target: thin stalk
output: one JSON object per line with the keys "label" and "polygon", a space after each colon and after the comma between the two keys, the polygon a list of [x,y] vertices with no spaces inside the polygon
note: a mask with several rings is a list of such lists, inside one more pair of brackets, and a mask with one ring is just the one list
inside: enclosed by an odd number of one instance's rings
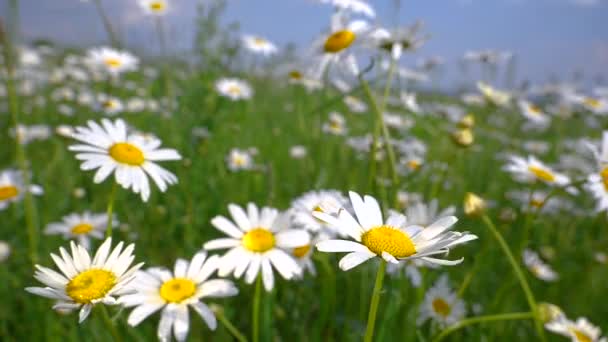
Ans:
{"label": "thin stalk", "polygon": [[121,45],[119,40],[113,29],[110,21],[101,3],[101,0],[94,0],[94,3],[99,14],[101,18],[105,29],[108,34],[109,39],[112,46],[115,47],[119,48]]}
{"label": "thin stalk", "polygon": [[101,316],[103,323],[106,328],[110,333],[114,342],[119,342],[123,341],[117,330],[109,315],[108,311],[105,305],[101,304],[103,305],[99,305],[101,314]]}
{"label": "thin stalk", "polygon": [[445,338],[452,333],[465,327],[471,325],[480,323],[500,321],[519,320],[534,319],[534,314],[531,312],[524,312],[522,313],[512,313],[482,316],[465,319],[451,326],[444,330],[431,341],[434,342],[439,342]]}
{"label": "thin stalk", "polygon": [[253,342],[259,342],[259,331],[260,325],[259,321],[260,311],[260,306],[262,291],[262,277],[261,272],[257,276],[255,291],[253,304],[252,321],[252,338]]}
{"label": "thin stalk", "polygon": [[219,310],[215,311],[216,316],[218,319],[226,328],[233,336],[237,341],[242,342],[247,342],[247,340],[245,336],[230,322],[224,314],[222,310]]}
{"label": "thin stalk", "polygon": [[537,304],[533,293],[527,281],[526,277],[519,264],[513,255],[507,243],[502,235],[491,220],[487,215],[483,215],[482,219],[486,225],[488,227],[495,237],[513,269],[523,290],[532,313],[534,314],[533,319],[534,317],[535,326],[538,335],[542,341],[546,341],[542,324],[538,314]]}
{"label": "thin stalk", "polygon": [[367,326],[365,335],[364,342],[372,342],[373,338],[375,324],[382,288],[386,267],[386,261],[382,260],[379,268],[377,274],[373,291],[368,316]]}
{"label": "thin stalk", "polygon": [[105,237],[107,238],[112,236],[113,220],[112,221],[113,213],[113,209],[116,191],[117,187],[117,184],[114,180],[112,187],[109,198],[107,208],[107,224]]}
{"label": "thin stalk", "polygon": [[[15,133],[15,152],[18,165],[22,174],[24,185],[23,189],[24,193],[25,215],[27,232],[29,247],[29,254],[32,264],[36,264],[38,257],[38,242],[37,217],[37,212],[33,198],[30,189],[30,174],[28,171],[27,160],[25,150],[19,139],[18,131],[19,121],[19,99],[15,89],[15,71],[13,46],[11,37],[6,36],[0,22],[0,42],[3,47],[5,64],[7,72],[6,83],[7,94],[11,116]],[[15,1],[11,7],[13,11],[17,11],[17,2]]]}

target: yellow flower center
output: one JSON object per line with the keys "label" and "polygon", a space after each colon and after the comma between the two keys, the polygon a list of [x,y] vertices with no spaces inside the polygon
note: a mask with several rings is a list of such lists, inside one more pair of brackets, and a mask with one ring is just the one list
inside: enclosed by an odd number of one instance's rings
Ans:
{"label": "yellow flower center", "polygon": [[450,306],[446,301],[441,298],[436,298],[438,299],[433,300],[432,305],[434,311],[438,314],[444,317],[446,317],[450,314],[451,310]]}
{"label": "yellow flower center", "polygon": [[103,104],[104,108],[112,109],[117,107],[117,105],[116,101],[110,100],[106,100],[108,101],[104,101]]}
{"label": "yellow flower center", "polygon": [[133,145],[129,143],[116,143],[110,147],[109,152],[110,156],[115,160],[120,163],[126,164],[134,166],[140,166],[145,162],[145,158],[143,153],[140,149]]}
{"label": "yellow flower center", "polygon": [[535,166],[529,166],[528,169],[535,177],[543,181],[548,182],[550,183],[555,181],[555,177],[553,173],[550,171],[546,169]]}
{"label": "yellow flower center", "polygon": [[228,93],[229,93],[233,95],[240,95],[242,93],[241,88],[235,85],[232,85],[227,89]]}
{"label": "yellow flower center", "polygon": [[585,98],[584,101],[585,104],[591,107],[596,108],[600,107],[600,101],[596,99],[592,98]]}
{"label": "yellow flower center", "polygon": [[416,249],[410,237],[405,233],[391,226],[382,225],[371,229],[363,234],[361,238],[363,244],[370,250],[378,255],[382,255],[382,252],[386,252],[396,258],[404,258],[412,255],[416,253]]}
{"label": "yellow flower center", "polygon": [[306,245],[304,246],[298,247],[294,249],[292,253],[295,257],[300,258],[301,258],[305,257],[310,250],[311,246],[312,245]]}
{"label": "yellow flower center", "polygon": [[[608,191],[608,167],[604,167],[600,173],[605,190]],[[2,197],[1,192],[2,194],[1,187],[0,190],[0,199],[2,199]]]}
{"label": "yellow flower center", "polygon": [[341,30],[331,34],[326,40],[324,44],[324,51],[328,53],[336,53],[341,51],[349,47],[353,43],[356,38],[356,34],[349,30]]}
{"label": "yellow flower center", "polygon": [[592,342],[593,340],[593,339],[583,332],[578,329],[574,328],[569,328],[570,332],[575,335],[577,341],[582,342]]}
{"label": "yellow flower center", "polygon": [[117,280],[115,274],[109,271],[100,269],[90,269],[77,275],[77,276],[70,280],[65,289],[67,295],[77,303],[84,304],[90,303],[94,300],[103,298],[114,286]]}
{"label": "yellow flower center", "polygon": [[234,156],[233,156],[232,160],[235,165],[241,167],[246,165],[247,163],[247,159],[242,155],[236,155]]}
{"label": "yellow flower center", "polygon": [[254,252],[262,253],[267,251],[273,248],[275,244],[275,238],[272,232],[264,228],[256,228],[249,231],[243,236],[242,241],[243,246],[248,250]]}
{"label": "yellow flower center", "polygon": [[539,115],[541,112],[541,108],[533,104],[530,104],[529,107],[529,109],[532,114]]}
{"label": "yellow flower center", "polygon": [[406,163],[409,168],[414,171],[419,169],[421,167],[421,163],[417,160],[410,160]]}
{"label": "yellow flower center", "polygon": [[544,204],[544,200],[538,199],[536,199],[532,198],[529,203],[531,207],[542,208]]}
{"label": "yellow flower center", "polygon": [[290,79],[295,80],[299,80],[303,78],[303,77],[302,73],[296,70],[291,70],[288,75]]}
{"label": "yellow flower center", "polygon": [[9,185],[7,186],[0,186],[0,201],[2,201],[10,199],[15,197],[19,194],[19,190],[15,186]]}
{"label": "yellow flower center", "polygon": [[166,301],[172,303],[179,303],[193,296],[196,292],[196,285],[192,280],[184,278],[173,278],[163,283],[160,289],[160,296]]}
{"label": "yellow flower center", "polygon": [[87,223],[80,223],[71,228],[71,232],[74,234],[85,234],[89,232],[94,228],[91,224]]}
{"label": "yellow flower center", "polygon": [[112,68],[116,68],[122,65],[122,61],[120,59],[112,57],[108,57],[110,58],[106,58],[104,61],[107,66]]}
{"label": "yellow flower center", "polygon": [[262,47],[260,46],[264,46],[268,43],[267,42],[266,40],[262,38],[257,37],[253,39],[255,40],[254,41],[255,45],[259,46]]}
{"label": "yellow flower center", "polygon": [[149,8],[154,12],[161,12],[165,9],[166,5],[164,2],[160,1],[156,1],[151,3],[150,2]]}

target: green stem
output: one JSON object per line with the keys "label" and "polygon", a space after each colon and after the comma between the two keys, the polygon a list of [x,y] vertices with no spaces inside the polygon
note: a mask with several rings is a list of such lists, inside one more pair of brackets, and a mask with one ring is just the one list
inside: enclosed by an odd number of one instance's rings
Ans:
{"label": "green stem", "polygon": [[114,180],[112,187],[109,198],[108,202],[107,211],[107,221],[106,232],[105,237],[107,238],[112,236],[113,216],[113,209],[116,191],[117,187],[117,184]]}
{"label": "green stem", "polygon": [[94,0],[95,5],[98,12],[102,20],[104,27],[106,30],[108,34],[110,40],[111,46],[119,48],[120,46],[120,42],[117,37],[113,29],[110,21],[101,3],[101,0]]}
{"label": "green stem", "polygon": [[237,341],[242,342],[247,342],[247,340],[245,336],[229,321],[222,311],[223,310],[217,310],[219,311],[215,311],[216,316],[218,319],[226,328],[233,336]]}
{"label": "green stem", "polygon": [[114,342],[120,342],[123,340],[122,339],[117,330],[109,315],[108,311],[105,305],[101,304],[100,306],[99,304],[102,319],[103,323],[112,336]]}
{"label": "green stem", "polygon": [[[15,72],[13,44],[14,37],[5,36],[1,26],[0,27],[0,43],[2,43],[7,74],[6,81],[7,96],[15,133],[15,150],[17,162],[21,171],[24,184],[23,185],[25,208],[25,215],[29,247],[29,254],[32,264],[36,264],[38,257],[38,231],[36,226],[37,218],[37,212],[33,198],[30,189],[30,174],[28,170],[27,161],[25,150],[19,139],[18,131],[19,121],[19,98],[15,88]],[[13,1],[11,8],[13,16],[17,16],[17,2]],[[14,28],[15,33],[17,28]],[[17,19],[15,18],[15,24]]]}
{"label": "green stem", "polygon": [[364,342],[372,342],[373,338],[376,316],[377,316],[378,307],[382,290],[382,286],[386,268],[386,261],[382,260],[379,268],[377,274],[373,291],[370,306],[366,331],[364,339]]}
{"label": "green stem", "polygon": [[538,336],[544,341],[546,340],[540,317],[539,319],[537,304],[532,291],[527,281],[526,277],[519,264],[516,260],[504,238],[487,215],[483,215],[482,219],[486,225],[494,235],[500,246],[507,258],[513,269],[523,290],[532,313],[535,315],[533,316]]}
{"label": "green stem", "polygon": [[431,342],[439,342],[452,333],[467,326],[475,324],[488,322],[499,321],[518,320],[533,319],[535,315],[531,312],[525,312],[521,313],[514,313],[491,315],[475,317],[463,320],[451,326],[444,330],[437,336]]}
{"label": "green stem", "polygon": [[254,297],[253,306],[253,313],[252,311],[253,316],[252,337],[253,342],[259,342],[259,332],[260,324],[259,322],[260,306],[262,291],[262,276],[260,271],[257,278]]}

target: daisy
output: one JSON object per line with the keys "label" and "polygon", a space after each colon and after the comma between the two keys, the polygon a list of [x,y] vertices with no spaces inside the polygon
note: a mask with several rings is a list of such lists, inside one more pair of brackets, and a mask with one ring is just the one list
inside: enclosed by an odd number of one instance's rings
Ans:
{"label": "daisy", "polygon": [[540,181],[553,186],[565,186],[571,182],[565,174],[558,173],[547,166],[533,156],[528,156],[527,160],[518,156],[509,156],[508,160],[509,160],[508,164],[503,167],[504,170],[512,174],[517,181],[531,183],[531,182]]}
{"label": "daisy", "polygon": [[335,135],[342,135],[346,134],[347,129],[345,125],[345,121],[344,116],[337,112],[329,112],[329,118],[328,122],[323,124],[322,128],[323,132],[329,133]]}
{"label": "daisy", "polygon": [[23,172],[11,169],[7,169],[0,171],[0,210],[6,209],[10,203],[18,202],[23,199],[25,192],[28,191],[35,195],[40,195],[44,192],[41,186],[30,184],[29,189],[25,188],[25,182],[23,178]]}
{"label": "daisy", "polygon": [[222,279],[209,279],[219,266],[219,258],[215,256],[207,257],[206,252],[198,252],[190,262],[182,259],[177,259],[173,272],[165,268],[157,267],[137,272],[135,281],[131,287],[135,292],[120,297],[117,302],[127,307],[135,307],[128,317],[128,324],[133,327],[138,325],[149,316],[162,309],[160,321],[158,326],[157,335],[160,341],[171,341],[171,329],[177,341],[185,341],[189,330],[189,308],[193,309],[205,322],[211,330],[216,330],[217,322],[213,312],[201,299],[206,298],[218,298],[234,296],[239,292],[231,281]]}
{"label": "daisy", "polygon": [[332,215],[337,213],[339,209],[347,205],[347,200],[341,192],[336,190],[320,190],[316,191],[310,191],[303,194],[292,202],[290,212],[293,225],[310,231],[315,233],[324,231],[337,233],[323,221],[316,218],[312,215],[315,211],[328,213]]}
{"label": "daisy", "polygon": [[336,9],[340,10],[347,11],[358,14],[362,14],[372,18],[374,18],[376,14],[372,6],[370,6],[367,2],[360,0],[318,0],[322,3],[327,3],[333,5]]}
{"label": "daisy", "polygon": [[116,76],[122,73],[136,70],[139,62],[138,58],[128,52],[117,50],[107,47],[101,47],[99,48],[94,48],[88,51],[87,56],[87,61],[94,67],[98,68],[107,72],[111,75]]}
{"label": "daisy", "polygon": [[330,237],[324,232],[320,231],[313,237],[311,239],[309,243],[305,245],[291,249],[291,254],[294,258],[302,270],[302,274],[296,275],[296,278],[302,278],[307,270],[312,276],[316,276],[316,268],[313,262],[312,257],[314,250],[313,246],[317,243],[324,240],[328,239]]}
{"label": "daisy", "polygon": [[608,131],[604,131],[602,135],[602,141],[599,147],[593,144],[589,143],[586,144],[593,155],[596,163],[596,169],[600,172],[595,172],[587,176],[587,182],[586,187],[588,190],[597,201],[596,208],[597,211],[603,211],[608,210]]}
{"label": "daisy", "polygon": [[229,170],[231,171],[250,170],[254,168],[253,155],[252,151],[250,149],[246,150],[236,148],[232,148],[226,158],[226,162]]}
{"label": "daisy", "polygon": [[457,293],[452,291],[449,285],[447,274],[443,274],[426,293],[424,300],[420,307],[420,314],[417,320],[417,324],[421,325],[430,318],[444,327],[457,323],[465,317],[466,313],[466,309],[464,301],[457,296]]}
{"label": "daisy", "polygon": [[10,255],[11,253],[11,247],[9,243],[5,241],[1,240],[0,241],[0,263],[6,261]]}
{"label": "daisy", "polygon": [[544,113],[541,108],[534,104],[525,100],[521,100],[517,103],[523,116],[530,122],[536,125],[540,126],[545,127],[549,124],[550,120],[549,116]]}
{"label": "daisy", "polygon": [[352,113],[363,113],[367,111],[368,107],[366,103],[358,98],[350,95],[348,95],[343,98],[344,105],[345,104]]}
{"label": "daisy", "polygon": [[16,129],[12,128],[10,133],[19,143],[24,145],[36,140],[44,140],[48,139],[51,135],[51,128],[46,125],[32,125],[28,126],[20,124],[18,124]]}
{"label": "daisy", "polygon": [[253,91],[249,84],[242,80],[234,78],[222,78],[215,83],[216,89],[221,96],[227,97],[234,101],[241,100],[245,100],[250,99],[253,95]]}
{"label": "daisy", "polygon": [[263,55],[264,56],[268,56],[278,53],[278,48],[273,43],[266,39],[262,37],[253,35],[244,35],[242,38],[245,48],[254,53]]}
{"label": "daisy", "polygon": [[434,258],[430,256],[448,253],[450,247],[476,239],[478,237],[469,233],[451,232],[446,232],[458,219],[453,216],[445,217],[426,227],[407,225],[405,216],[392,212],[384,223],[382,216],[382,212],[376,199],[370,196],[365,196],[363,200],[357,193],[350,191],[349,195],[357,220],[347,211],[343,209],[336,215],[318,212],[312,213],[315,217],[345,232],[356,241],[340,240],[328,240],[320,242],[316,246],[319,251],[326,252],[350,252],[341,259],[339,265],[342,270],[347,271],[374,257],[381,257],[386,261],[394,263],[404,260],[419,258],[428,262],[443,265],[455,265],[462,262],[463,258],[454,261]]}
{"label": "daisy", "polygon": [[[108,221],[107,213],[94,214],[86,210],[83,214],[73,213],[62,218],[62,222],[56,222],[48,224],[43,232],[50,235],[55,234],[61,234],[66,239],[74,239],[79,241],[77,242],[88,250],[90,246],[90,238],[101,239],[104,237],[104,232],[107,227]],[[112,226],[117,226],[118,222],[114,216],[112,219]]]}
{"label": "daisy", "polygon": [[104,94],[100,94],[97,99],[97,103],[94,103],[95,109],[102,111],[106,114],[111,115],[115,115],[124,111],[124,107],[123,103],[119,98],[112,96]]}
{"label": "daisy", "polygon": [[69,150],[78,152],[76,159],[84,161],[81,165],[81,170],[89,170],[98,169],[94,177],[94,183],[102,183],[114,171],[116,182],[126,189],[131,189],[135,194],[140,194],[143,201],[147,203],[150,193],[149,176],[163,193],[168,185],[177,184],[177,178],[174,174],[162,168],[155,163],[156,161],[181,160],[179,153],[172,149],[159,148],[162,142],[155,138],[145,138],[139,134],[129,133],[125,122],[119,118],[113,122],[107,119],[101,119],[102,126],[92,121],[88,121],[88,127],[76,127],[76,133],[71,137],[83,143],[69,146]]}
{"label": "daisy", "polygon": [[405,211],[405,215],[408,220],[408,224],[412,225],[416,225],[425,227],[442,218],[445,217],[454,215],[455,211],[455,207],[451,206],[440,210],[437,199],[433,199],[428,203],[418,202],[411,205],[407,207]]}
{"label": "daisy", "polygon": [[496,89],[487,84],[482,82],[478,82],[477,85],[478,89],[485,99],[488,102],[497,106],[504,106],[508,105],[511,99],[511,95],[507,92]]}
{"label": "daisy", "polygon": [[302,159],[306,157],[308,153],[307,149],[305,146],[299,145],[295,145],[290,147],[289,152],[290,157],[294,159]]}
{"label": "daisy", "polygon": [[390,30],[380,28],[373,31],[370,36],[376,47],[389,53],[394,60],[399,60],[404,51],[413,51],[419,48],[423,44],[426,39],[417,36],[423,22],[418,22],[413,25],[406,27],[400,27]]}
{"label": "daisy", "polygon": [[352,52],[353,47],[361,44],[366,41],[369,30],[369,24],[361,20],[348,21],[347,15],[343,12],[337,12],[332,17],[330,30],[322,35],[313,45],[314,57],[314,65],[312,73],[316,79],[322,79],[323,75],[330,65],[335,65],[348,71],[353,75],[358,75],[359,71],[355,55]]}
{"label": "daisy", "polygon": [[203,249],[208,250],[231,248],[221,259],[218,274],[222,277],[232,273],[237,279],[245,275],[245,281],[250,285],[261,274],[266,291],[271,291],[274,286],[274,277],[271,265],[277,270],[282,277],[288,280],[301,274],[301,269],[290,253],[291,249],[307,245],[310,241],[307,231],[287,228],[287,215],[279,213],[277,209],[266,207],[259,209],[254,203],[248,203],[246,210],[236,204],[229,204],[228,208],[234,222],[222,216],[216,216],[211,220],[211,224],[220,231],[228,235],[230,237],[212,240],[204,244]]}
{"label": "daisy", "polygon": [[123,249],[123,242],[118,243],[111,252],[111,238],[108,238],[97,250],[92,260],[89,254],[83,246],[70,242],[71,256],[62,246],[59,250],[61,257],[51,253],[51,257],[61,272],[61,274],[49,268],[37,265],[34,277],[47,287],[27,287],[26,291],[30,293],[59,301],[52,308],[57,309],[80,309],[78,322],[82,323],[89,315],[93,306],[99,303],[110,305],[116,304],[115,296],[127,293],[129,290],[127,285],[134,279],[136,271],[143,265],[143,262],[130,267],[135,257],[133,253],[134,247],[133,243]]}
{"label": "daisy", "polygon": [[559,276],[550,266],[542,261],[537,253],[526,248],[523,252],[523,260],[525,265],[530,271],[534,276],[541,280],[548,282],[552,282],[557,280]]}
{"label": "daisy", "polygon": [[551,212],[555,212],[562,208],[563,204],[558,198],[553,197],[548,200],[549,193],[545,191],[536,190],[531,193],[530,191],[520,191],[514,190],[506,193],[507,197],[521,203],[521,210],[524,212],[536,211]]}
{"label": "daisy", "polygon": [[601,332],[600,328],[590,323],[586,318],[582,317],[578,318],[575,323],[564,317],[561,317],[546,324],[545,323],[545,328],[550,331],[570,338],[572,342],[606,342],[607,340],[605,337],[601,338]]}
{"label": "daisy", "polygon": [[139,5],[146,14],[156,16],[162,16],[166,14],[169,8],[168,1],[164,0],[138,0]]}

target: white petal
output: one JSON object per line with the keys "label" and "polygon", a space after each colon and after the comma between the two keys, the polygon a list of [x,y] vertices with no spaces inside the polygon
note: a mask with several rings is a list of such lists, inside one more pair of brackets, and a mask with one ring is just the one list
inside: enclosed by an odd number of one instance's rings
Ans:
{"label": "white petal", "polygon": [[211,220],[211,224],[219,230],[223,232],[233,238],[238,239],[242,238],[243,232],[238,228],[231,222],[223,216],[216,216]]}
{"label": "white petal", "polygon": [[343,271],[347,271],[376,256],[375,254],[370,252],[366,253],[358,252],[352,252],[343,257],[339,262],[339,266]]}
{"label": "white petal", "polygon": [[228,207],[229,211],[235,222],[241,230],[246,231],[247,231],[252,228],[249,220],[246,213],[245,212],[240,206],[233,204],[229,204]]}
{"label": "white petal", "polygon": [[273,289],[274,285],[274,279],[273,272],[271,267],[270,262],[267,258],[262,258],[262,264],[261,262],[262,270],[262,275],[264,286],[267,292],[269,292]]}
{"label": "white petal", "polygon": [[208,327],[212,330],[215,330],[217,326],[217,322],[215,316],[211,310],[204,303],[200,302],[196,302],[196,303],[191,304],[192,308],[197,312],[206,323]]}
{"label": "white petal", "polygon": [[176,307],[176,315],[175,320],[173,326],[174,333],[176,340],[180,342],[185,340],[189,329],[189,322],[188,307],[184,305]]}
{"label": "white petal", "polygon": [[90,304],[84,304],[79,313],[79,323],[82,323],[89,315],[93,306]]}
{"label": "white petal", "polygon": [[157,311],[164,306],[164,303],[144,303],[144,304],[137,306],[130,314],[128,318],[128,324],[133,327],[138,325],[140,323],[146,318]]}
{"label": "white petal", "polygon": [[320,242],[315,245],[317,249],[322,252],[360,252],[365,253],[370,252],[368,248],[360,243],[355,242],[346,240],[326,240]]}
{"label": "white petal", "polygon": [[293,248],[305,246],[310,243],[310,237],[308,233],[304,230],[289,229],[281,231],[275,235],[276,243],[278,247],[285,248]]}

